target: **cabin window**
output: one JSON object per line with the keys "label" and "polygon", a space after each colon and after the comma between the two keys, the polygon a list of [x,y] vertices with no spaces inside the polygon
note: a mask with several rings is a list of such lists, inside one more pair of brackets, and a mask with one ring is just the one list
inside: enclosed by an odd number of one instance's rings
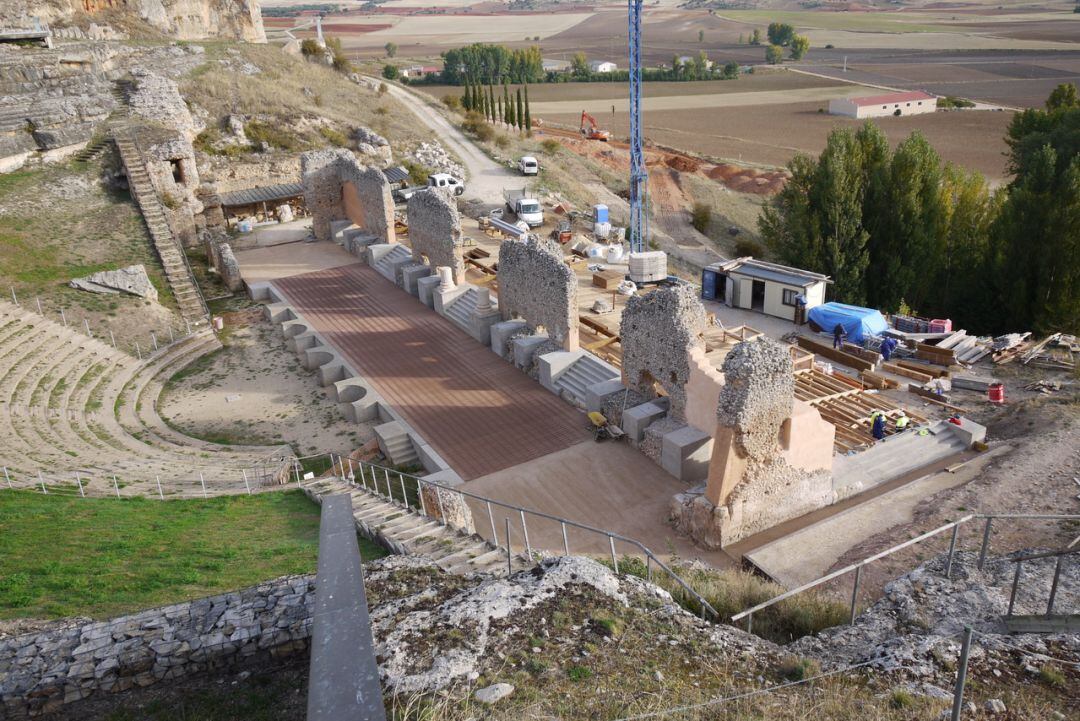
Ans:
{"label": "cabin window", "polygon": [[782,304],[788,306],[796,306],[797,291],[790,289],[783,289],[782,298]]}

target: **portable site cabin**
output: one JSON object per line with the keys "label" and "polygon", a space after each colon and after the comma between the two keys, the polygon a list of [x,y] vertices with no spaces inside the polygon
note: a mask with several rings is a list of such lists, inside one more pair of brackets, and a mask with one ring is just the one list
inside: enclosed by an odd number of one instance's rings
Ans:
{"label": "portable site cabin", "polygon": [[[826,285],[832,281],[828,276],[746,257],[707,266],[702,272],[702,298],[721,302],[731,307],[752,310],[795,322],[798,304],[797,299],[800,294],[804,297],[806,311],[825,302]],[[797,320],[804,322],[805,316]]]}

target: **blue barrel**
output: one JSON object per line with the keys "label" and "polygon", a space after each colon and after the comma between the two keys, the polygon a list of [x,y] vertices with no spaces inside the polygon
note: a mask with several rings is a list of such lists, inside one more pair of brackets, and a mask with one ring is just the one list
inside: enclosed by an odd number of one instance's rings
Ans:
{"label": "blue barrel", "polygon": [[609,222],[608,207],[602,204],[593,205],[594,215],[594,223],[605,223]]}
{"label": "blue barrel", "polygon": [[719,274],[714,270],[705,267],[702,272],[702,291],[701,295],[703,299],[710,300],[715,300],[717,297],[717,293]]}

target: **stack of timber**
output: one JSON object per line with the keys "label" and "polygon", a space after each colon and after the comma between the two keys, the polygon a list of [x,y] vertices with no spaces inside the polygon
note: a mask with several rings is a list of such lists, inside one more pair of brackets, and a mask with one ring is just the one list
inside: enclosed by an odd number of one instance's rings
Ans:
{"label": "stack of timber", "polygon": [[992,345],[990,340],[968,335],[965,330],[958,330],[937,343],[935,347],[939,349],[952,351],[956,362],[967,365],[974,363],[986,356],[992,351]]}
{"label": "stack of timber", "polygon": [[876,364],[856,355],[835,349],[830,345],[805,336],[799,336],[797,342],[800,347],[817,355],[858,371],[871,371],[876,368]]}
{"label": "stack of timber", "polygon": [[992,349],[992,359],[995,364],[1003,364],[1008,363],[1030,348],[1032,344],[1029,340],[1030,332],[1023,333],[1011,333],[994,338]]}
{"label": "stack of timber", "polygon": [[1077,354],[1080,354],[1080,344],[1075,336],[1061,333],[1055,333],[1035,345],[1020,355],[1021,364],[1061,370],[1075,370],[1077,366]]}

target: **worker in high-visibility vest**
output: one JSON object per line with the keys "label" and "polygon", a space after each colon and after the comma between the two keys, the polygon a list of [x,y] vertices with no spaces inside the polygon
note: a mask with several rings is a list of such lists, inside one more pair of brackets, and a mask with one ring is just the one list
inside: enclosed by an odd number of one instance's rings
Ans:
{"label": "worker in high-visibility vest", "polygon": [[895,420],[895,431],[898,433],[907,429],[910,423],[910,419],[903,410]]}
{"label": "worker in high-visibility vest", "polygon": [[872,427],[870,432],[874,438],[879,441],[883,440],[885,436],[885,415],[880,411],[875,411],[871,416]]}

